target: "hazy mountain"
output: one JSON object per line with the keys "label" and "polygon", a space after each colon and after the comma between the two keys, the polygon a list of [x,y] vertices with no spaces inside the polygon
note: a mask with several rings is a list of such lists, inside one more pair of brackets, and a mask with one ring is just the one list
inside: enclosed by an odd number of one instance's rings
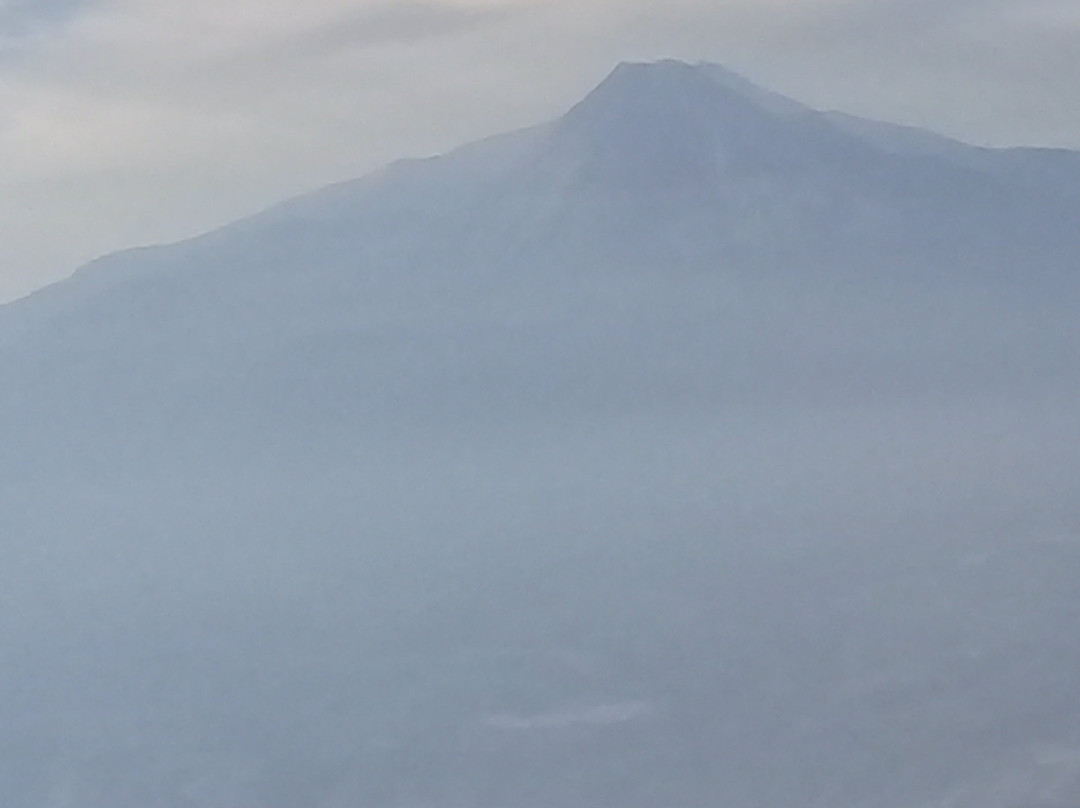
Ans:
{"label": "hazy mountain", "polygon": [[1080,155],[1066,151],[981,149],[908,128],[815,111],[713,65],[625,64],[561,119],[315,192],[188,242],[109,255],[58,284],[0,310],[0,529],[4,704],[0,790],[8,806],[729,806],[792,805],[1017,808],[1073,805],[1080,797],[1080,646],[1071,637],[1080,613],[1076,427]]}

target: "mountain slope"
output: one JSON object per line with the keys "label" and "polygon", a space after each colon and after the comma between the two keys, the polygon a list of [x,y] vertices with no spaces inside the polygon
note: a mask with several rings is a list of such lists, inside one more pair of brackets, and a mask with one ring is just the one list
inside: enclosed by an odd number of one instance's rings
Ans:
{"label": "mountain slope", "polygon": [[62,283],[0,310],[0,584],[6,706],[0,791],[9,805],[639,805],[1056,806],[1078,798],[1074,579],[1080,571],[1076,537],[1077,236],[1074,153],[987,150],[811,109],[758,88],[715,65],[625,65],[559,120],[318,191],[191,241],[106,256]]}

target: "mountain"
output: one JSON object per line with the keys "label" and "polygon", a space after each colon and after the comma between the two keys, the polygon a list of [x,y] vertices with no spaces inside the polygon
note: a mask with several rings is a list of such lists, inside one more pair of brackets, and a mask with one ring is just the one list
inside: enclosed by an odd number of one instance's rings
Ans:
{"label": "mountain", "polygon": [[1077,647],[1070,637],[1080,611],[1075,439],[1080,155],[1054,150],[976,148],[917,130],[816,110],[757,87],[718,65],[624,64],[561,119],[320,190],[189,241],[109,255],[0,312],[0,634],[5,655],[0,793],[8,806],[344,806],[609,805],[1066,806],[1080,798]]}

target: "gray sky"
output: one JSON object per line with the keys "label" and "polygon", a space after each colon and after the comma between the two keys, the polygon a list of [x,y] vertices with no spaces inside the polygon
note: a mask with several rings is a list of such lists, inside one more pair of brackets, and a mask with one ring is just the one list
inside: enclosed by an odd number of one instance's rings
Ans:
{"label": "gray sky", "polygon": [[719,62],[764,85],[816,106],[929,127],[976,143],[1080,146],[1080,0],[440,0],[0,0],[0,299],[11,298],[67,274],[87,259],[121,247],[188,236],[312,187],[363,173],[394,158],[439,152],[471,139],[555,117],[584,94],[620,60],[668,57]]}

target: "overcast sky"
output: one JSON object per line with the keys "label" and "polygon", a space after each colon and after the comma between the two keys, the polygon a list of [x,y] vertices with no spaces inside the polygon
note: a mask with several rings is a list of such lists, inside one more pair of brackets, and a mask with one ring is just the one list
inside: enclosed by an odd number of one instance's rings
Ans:
{"label": "overcast sky", "polygon": [[360,174],[396,157],[437,153],[471,139],[555,117],[596,84],[618,61],[671,57],[719,62],[755,81],[816,106],[920,125],[979,143],[1080,147],[1080,0],[378,0],[0,0],[0,299],[11,298],[64,275],[89,258],[118,248],[191,235],[301,191]]}

